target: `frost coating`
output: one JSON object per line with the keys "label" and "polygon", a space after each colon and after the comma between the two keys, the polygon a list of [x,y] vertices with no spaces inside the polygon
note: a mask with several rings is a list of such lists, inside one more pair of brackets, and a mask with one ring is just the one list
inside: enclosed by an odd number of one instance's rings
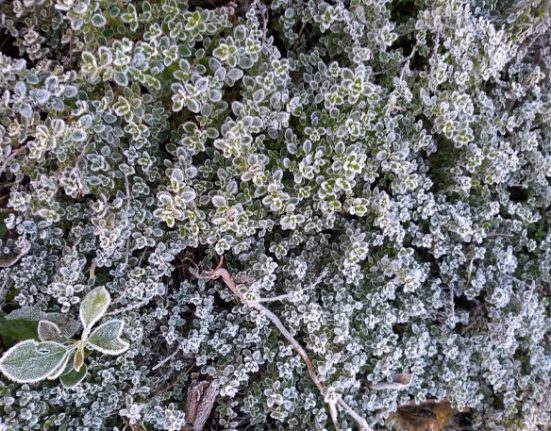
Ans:
{"label": "frost coating", "polygon": [[18,344],[6,351],[0,360],[0,371],[10,379],[19,383],[33,383],[46,378],[58,372],[67,355],[67,348],[61,344],[54,342],[37,342],[34,340],[28,340]]}
{"label": "frost coating", "polygon": [[37,306],[31,306],[27,307],[22,307],[15,310],[6,315],[6,319],[10,320],[13,319],[24,319],[39,322],[43,320],[56,324],[61,331],[61,335],[66,338],[72,337],[78,330],[80,326],[79,322],[68,315],[65,315],[61,313],[51,312],[45,312]]}
{"label": "frost coating", "polygon": [[[548,0],[279,0],[245,1],[156,0],[116,1],[26,0],[1,3],[0,112],[1,227],[9,231],[1,240],[0,300],[5,311],[37,304],[45,311],[75,318],[85,293],[102,284],[113,297],[112,315],[125,320],[124,337],[131,345],[122,358],[86,350],[87,380],[70,390],[50,380],[29,389],[3,378],[0,417],[9,429],[34,431],[67,427],[67,431],[135,428],[153,431],[180,430],[187,425],[184,405],[192,368],[220,387],[209,423],[217,430],[333,430],[332,415],[343,430],[355,426],[339,405],[329,411],[302,363],[260,312],[238,301],[217,281],[197,281],[189,276],[190,259],[203,271],[222,253],[242,295],[268,307],[304,346],[324,382],[376,429],[388,429],[387,417],[397,406],[443,398],[469,410],[473,429],[517,431],[550,424],[549,288],[551,269],[550,204],[550,25]],[[392,386],[394,376],[415,375],[408,387]],[[26,254],[7,268],[26,243],[33,244]]]}
{"label": "frost coating", "polygon": [[57,340],[62,334],[60,329],[55,323],[45,320],[40,320],[38,324],[38,336],[41,341],[50,341]]}
{"label": "frost coating", "polygon": [[49,380],[55,380],[61,376],[64,372],[69,362],[70,356],[70,349],[68,349],[66,354],[63,359],[56,367],[52,372],[51,374],[47,376],[48,381]]}
{"label": "frost coating", "polygon": [[106,354],[115,355],[121,354],[129,348],[129,343],[120,339],[124,324],[123,320],[114,319],[103,323],[94,330],[87,339],[86,346]]}
{"label": "frost coating", "polygon": [[81,303],[79,314],[85,332],[88,332],[94,324],[102,318],[110,304],[111,298],[104,286],[100,286],[89,292]]}

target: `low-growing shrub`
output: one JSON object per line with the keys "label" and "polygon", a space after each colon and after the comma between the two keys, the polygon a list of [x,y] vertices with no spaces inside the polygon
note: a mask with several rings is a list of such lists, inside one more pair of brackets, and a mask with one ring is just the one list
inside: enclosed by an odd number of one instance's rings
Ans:
{"label": "low-growing shrub", "polygon": [[[443,401],[466,414],[469,430],[542,430],[551,423],[550,287],[551,283],[551,42],[549,0],[444,0],[15,0],[0,2],[0,350],[4,351],[0,366],[0,430],[114,430],[317,430],[388,429],[399,405]],[[113,326],[108,339],[120,348],[89,354],[91,322],[81,317],[85,331],[74,342],[79,312],[100,293],[112,303],[101,311]],[[87,372],[65,385],[54,379],[66,362],[79,372],[85,357]],[[52,362],[37,364],[20,352],[33,356],[56,353]],[[192,394],[208,394],[194,412],[189,403]],[[63,331],[66,344],[47,338]],[[35,374],[21,367],[37,366]]]}

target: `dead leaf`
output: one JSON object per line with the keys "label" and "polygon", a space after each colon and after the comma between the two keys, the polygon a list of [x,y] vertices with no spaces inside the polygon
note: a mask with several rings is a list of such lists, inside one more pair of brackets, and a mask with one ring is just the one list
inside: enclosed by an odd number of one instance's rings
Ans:
{"label": "dead leaf", "polygon": [[441,402],[428,401],[420,404],[411,404],[400,406],[395,413],[391,414],[390,419],[396,431],[444,431],[451,421],[454,416],[458,411],[452,407],[449,401],[445,400]]}
{"label": "dead leaf", "polygon": [[188,424],[181,431],[202,431],[211,413],[215,403],[218,389],[216,380],[207,380],[197,381],[198,375],[194,374],[192,377],[192,381],[186,395],[185,413]]}

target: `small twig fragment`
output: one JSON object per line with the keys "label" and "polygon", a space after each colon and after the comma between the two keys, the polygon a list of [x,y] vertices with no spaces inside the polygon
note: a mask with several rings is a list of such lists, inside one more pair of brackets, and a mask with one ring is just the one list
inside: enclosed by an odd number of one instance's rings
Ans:
{"label": "small twig fragment", "polygon": [[411,384],[413,380],[413,374],[400,373],[401,374],[396,374],[393,378],[391,382],[369,383],[368,385],[370,389],[375,390],[402,390],[408,388]]}

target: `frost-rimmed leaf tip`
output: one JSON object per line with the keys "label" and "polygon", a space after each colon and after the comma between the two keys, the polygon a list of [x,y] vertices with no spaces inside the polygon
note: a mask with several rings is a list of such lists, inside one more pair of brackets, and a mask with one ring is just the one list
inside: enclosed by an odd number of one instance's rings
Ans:
{"label": "frost-rimmed leaf tip", "polygon": [[110,295],[103,285],[94,289],[88,293],[81,303],[79,312],[80,318],[84,328],[85,333],[89,331],[93,325],[103,317],[111,301]]}

